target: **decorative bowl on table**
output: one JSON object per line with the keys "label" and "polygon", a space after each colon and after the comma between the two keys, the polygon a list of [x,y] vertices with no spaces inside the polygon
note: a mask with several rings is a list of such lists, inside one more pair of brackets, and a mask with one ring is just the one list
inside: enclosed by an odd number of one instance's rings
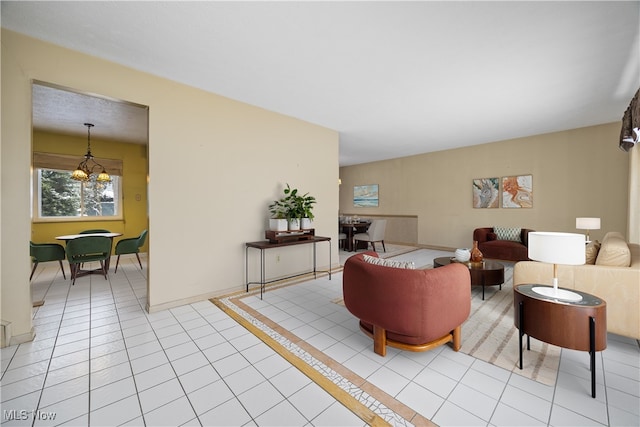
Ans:
{"label": "decorative bowl on table", "polygon": [[455,250],[454,257],[458,262],[467,262],[470,260],[471,254],[470,250],[467,248],[460,248]]}

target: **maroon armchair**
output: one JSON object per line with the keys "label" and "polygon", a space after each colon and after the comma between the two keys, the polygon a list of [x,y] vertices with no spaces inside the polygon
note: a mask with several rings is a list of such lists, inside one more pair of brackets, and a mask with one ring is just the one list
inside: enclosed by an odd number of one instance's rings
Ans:
{"label": "maroon armchair", "polygon": [[529,260],[528,255],[528,233],[535,230],[522,228],[520,234],[520,241],[498,240],[493,228],[494,227],[476,228],[473,233],[473,240],[478,242],[478,248],[482,253],[484,258],[511,261],[524,261]]}
{"label": "maroon armchair", "polygon": [[[360,319],[360,329],[374,339],[374,352],[385,357],[387,345],[404,350],[417,351],[425,351],[452,341],[455,352],[459,350],[461,343],[461,324],[468,318],[470,311],[470,275],[467,267],[456,262],[436,269],[405,269],[372,264],[365,261],[362,252],[347,259],[343,272],[343,291],[345,306],[353,315]],[[371,256],[377,256],[375,252],[365,252]]]}

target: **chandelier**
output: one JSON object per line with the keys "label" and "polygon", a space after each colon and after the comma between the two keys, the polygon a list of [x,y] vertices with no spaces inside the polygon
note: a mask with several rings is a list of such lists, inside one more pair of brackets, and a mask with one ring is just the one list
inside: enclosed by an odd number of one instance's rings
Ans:
{"label": "chandelier", "polygon": [[87,152],[84,157],[84,160],[80,162],[78,166],[71,175],[72,179],[85,182],[89,180],[91,175],[96,168],[103,170],[99,174],[96,179],[99,182],[110,182],[111,179],[103,166],[95,161],[91,153],[90,144],[90,130],[94,125],[90,123],[84,123],[88,131],[88,143]]}

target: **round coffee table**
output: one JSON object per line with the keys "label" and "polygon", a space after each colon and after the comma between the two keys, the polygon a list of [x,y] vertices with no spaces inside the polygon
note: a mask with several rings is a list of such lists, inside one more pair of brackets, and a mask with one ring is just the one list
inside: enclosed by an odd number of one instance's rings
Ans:
{"label": "round coffee table", "polygon": [[[468,262],[459,262],[468,267],[470,272],[472,286],[482,286],[482,298],[484,301],[485,291],[485,286],[499,286],[501,291],[501,287],[504,282],[504,265],[498,262],[489,260],[485,260],[480,264],[476,264]],[[449,257],[439,257],[434,259],[434,268],[458,262]]]}

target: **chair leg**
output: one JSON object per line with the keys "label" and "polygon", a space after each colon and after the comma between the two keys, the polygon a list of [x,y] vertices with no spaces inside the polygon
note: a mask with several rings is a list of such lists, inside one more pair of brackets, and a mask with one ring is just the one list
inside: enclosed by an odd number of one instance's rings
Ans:
{"label": "chair leg", "polygon": [[382,242],[383,250],[385,252],[386,252],[385,243],[384,245],[384,240],[380,241]]}
{"label": "chair leg", "polygon": [[31,280],[33,276],[35,271],[38,264],[38,262],[36,261],[33,266],[30,277],[29,276],[29,280]]}
{"label": "chair leg", "polygon": [[142,270],[143,267],[142,266],[141,261],[139,257],[139,254],[137,253],[135,253],[136,256],[140,266],[141,270]]}
{"label": "chair leg", "polygon": [[371,242],[372,247],[374,252],[376,252],[375,243],[376,242]]}
{"label": "chair leg", "polygon": [[71,278],[72,282],[72,286],[75,285],[75,282],[78,270],[79,270],[79,264],[70,264]]}
{"label": "chair leg", "polygon": [[105,279],[106,280],[107,280],[106,263],[104,261],[100,261],[101,270]]}
{"label": "chair leg", "polygon": [[117,273],[118,264],[119,264],[120,255],[118,255],[117,258],[116,265],[114,273]]}
{"label": "chair leg", "polygon": [[373,324],[374,346],[374,352],[382,357],[386,357],[386,330]]}
{"label": "chair leg", "polygon": [[60,267],[62,271],[63,277],[66,281],[66,277],[63,265],[62,260],[59,260]]}
{"label": "chair leg", "polygon": [[457,353],[461,347],[461,326],[457,326],[452,332],[453,338],[453,348]]}

